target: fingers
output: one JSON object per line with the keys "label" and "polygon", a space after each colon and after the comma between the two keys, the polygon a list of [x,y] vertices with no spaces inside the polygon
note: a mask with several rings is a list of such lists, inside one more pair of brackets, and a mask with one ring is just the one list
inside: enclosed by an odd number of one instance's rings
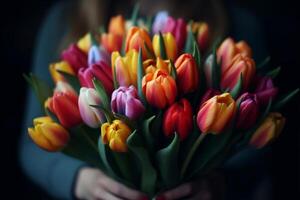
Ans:
{"label": "fingers", "polygon": [[146,195],[138,191],[131,189],[112,179],[106,176],[99,180],[100,182],[100,183],[104,189],[113,194],[118,196],[119,197],[132,200],[140,200],[147,199]]}
{"label": "fingers", "polygon": [[184,197],[186,197],[192,194],[192,184],[190,183],[186,183],[174,189],[168,191],[159,196],[157,199],[158,199],[175,200],[180,199]]}
{"label": "fingers", "polygon": [[99,188],[93,192],[92,197],[91,199],[94,200],[108,200],[106,199],[113,200],[122,200],[122,199],[112,194],[107,191],[106,191],[101,188]]}

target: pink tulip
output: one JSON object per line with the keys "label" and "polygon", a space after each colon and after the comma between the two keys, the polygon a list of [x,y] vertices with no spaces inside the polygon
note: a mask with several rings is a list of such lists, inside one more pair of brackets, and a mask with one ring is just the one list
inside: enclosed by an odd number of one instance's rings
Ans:
{"label": "pink tulip", "polygon": [[267,77],[256,77],[256,88],[254,93],[256,94],[259,101],[261,105],[267,105],[269,101],[272,97],[273,100],[276,96],[278,92],[278,88],[274,87],[272,78],[265,76]]}
{"label": "pink tulip", "polygon": [[63,51],[62,55],[62,59],[66,61],[70,64],[72,68],[75,71],[76,75],[80,68],[85,68],[88,66],[87,59],[87,55],[75,44],[71,44],[69,48]]}

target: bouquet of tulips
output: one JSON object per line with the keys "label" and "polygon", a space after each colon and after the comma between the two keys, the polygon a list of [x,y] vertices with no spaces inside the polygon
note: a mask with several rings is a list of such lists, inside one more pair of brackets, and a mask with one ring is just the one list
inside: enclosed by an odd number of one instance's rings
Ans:
{"label": "bouquet of tulips", "polygon": [[203,175],[221,166],[230,156],[248,146],[262,148],[278,137],[284,126],[285,118],[277,111],[300,90],[298,89],[282,97],[278,97],[278,88],[274,86],[273,79],[278,75],[280,68],[268,70],[269,58],[257,65],[253,59],[250,46],[244,41],[235,42],[232,38],[213,41],[208,24],[204,22],[185,22],[182,18],[176,19],[163,12],[158,13],[154,19],[140,20],[135,9],[131,19],[126,21],[122,16],[112,17],[107,30],[102,27],[97,33],[89,33],[61,53],[61,61],[50,64],[50,73],[55,84],[54,90],[32,73],[25,77],[33,87],[45,112],[45,116],[33,119],[34,127],[27,129],[31,138],[40,148],[53,152],[60,151],[99,168],[118,181],[144,192],[151,197],[162,191]]}

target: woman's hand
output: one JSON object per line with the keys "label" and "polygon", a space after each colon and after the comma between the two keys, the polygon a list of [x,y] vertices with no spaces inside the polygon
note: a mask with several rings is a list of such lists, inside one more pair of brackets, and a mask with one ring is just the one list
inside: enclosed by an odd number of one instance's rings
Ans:
{"label": "woman's hand", "polygon": [[81,168],[78,174],[77,181],[75,187],[75,194],[76,198],[80,199],[97,200],[121,200],[125,199],[136,200],[146,200],[147,196],[141,192],[131,189],[112,179],[107,176],[101,171],[97,169],[91,168]]}

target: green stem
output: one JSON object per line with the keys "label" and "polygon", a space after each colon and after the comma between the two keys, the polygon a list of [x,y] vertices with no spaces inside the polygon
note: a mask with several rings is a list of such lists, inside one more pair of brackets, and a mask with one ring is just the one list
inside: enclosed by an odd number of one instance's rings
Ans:
{"label": "green stem", "polygon": [[94,142],[88,135],[83,127],[81,127],[82,133],[83,131],[83,136],[84,136],[86,140],[97,153],[98,151],[97,143],[96,145]]}
{"label": "green stem", "polygon": [[187,156],[183,164],[183,166],[181,172],[181,177],[183,177],[187,169],[189,164],[190,164],[191,160],[195,153],[195,152],[200,144],[203,140],[205,138],[206,134],[202,133],[197,139],[195,143],[194,143]]}

